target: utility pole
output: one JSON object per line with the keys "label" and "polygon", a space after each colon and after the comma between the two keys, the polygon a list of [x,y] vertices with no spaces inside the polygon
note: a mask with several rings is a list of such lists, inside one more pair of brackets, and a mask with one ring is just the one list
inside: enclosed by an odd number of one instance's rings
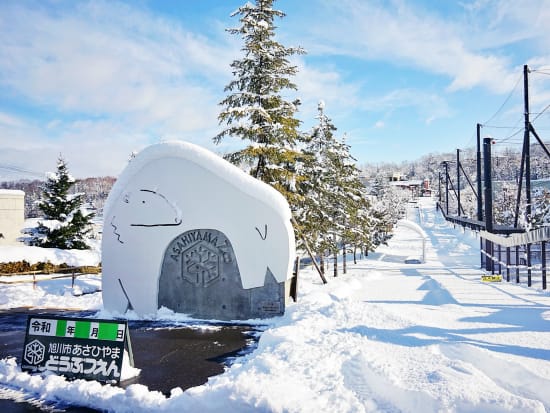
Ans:
{"label": "utility pole", "polygon": [[438,171],[438,197],[439,203],[440,205],[442,200],[441,187],[441,173],[442,172]]}
{"label": "utility pole", "polygon": [[526,184],[526,217],[528,225],[531,221],[531,186],[530,153],[530,129],[529,106],[528,80],[528,76],[529,70],[528,65],[524,65],[524,71],[523,69],[524,79],[524,115],[525,129],[524,133],[525,147],[525,166],[526,172],[525,176]]}
{"label": "utility pole", "polygon": [[481,162],[481,134],[480,132],[481,126],[478,122],[477,127],[477,195],[478,193],[477,200],[477,221],[483,221],[482,185]]}
{"label": "utility pole", "polygon": [[485,225],[486,231],[492,233],[493,231],[493,222],[492,199],[492,188],[491,165],[491,150],[492,138],[484,138],[483,143],[484,176],[485,186]]}
{"label": "utility pole", "polygon": [[[483,207],[482,186],[481,147],[481,124],[477,123],[476,127],[477,141],[477,150],[476,163],[477,177],[476,175],[477,183],[477,220],[481,222],[483,221]],[[486,256],[481,252],[480,255],[480,259],[481,267],[483,267],[486,261]],[[480,251],[484,251],[483,250],[483,240],[480,236],[479,243],[480,241]]]}
{"label": "utility pole", "polygon": [[460,217],[461,215],[461,208],[460,187],[460,149],[457,149],[456,152],[457,175],[457,201],[458,207],[457,216]]}
{"label": "utility pole", "polygon": [[[524,111],[525,129],[524,136],[525,158],[525,166],[526,172],[525,176],[526,182],[526,213],[527,229],[530,229],[531,215],[531,186],[530,153],[530,130],[529,107],[528,80],[528,76],[529,70],[528,65],[524,65],[523,76],[524,74]],[[527,252],[528,282],[528,286],[531,286],[531,244],[527,243],[526,254]]]}
{"label": "utility pole", "polygon": [[449,184],[448,165],[448,161],[443,161],[445,168],[445,181],[446,201],[446,216],[448,216],[449,212]]}
{"label": "utility pole", "polygon": [[[491,162],[491,150],[492,138],[484,138],[483,143],[484,178],[485,184],[485,228],[487,232],[492,233],[493,231],[493,221],[492,198],[492,185]],[[485,246],[485,251],[489,254],[485,260],[486,270],[494,271],[493,252],[493,246],[492,242],[486,239]]]}

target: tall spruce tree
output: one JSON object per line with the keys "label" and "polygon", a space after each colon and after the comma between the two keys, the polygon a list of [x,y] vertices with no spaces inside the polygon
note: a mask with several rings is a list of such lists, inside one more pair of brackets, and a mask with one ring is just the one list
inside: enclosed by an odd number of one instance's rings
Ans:
{"label": "tall spruce tree", "polygon": [[365,196],[365,189],[359,178],[360,173],[349,151],[349,146],[335,137],[334,133],[337,129],[324,112],[324,102],[320,101],[318,108],[318,124],[313,128],[304,151],[302,174],[308,177],[299,186],[303,200],[297,214],[301,232],[305,235],[308,242],[317,253],[323,265],[323,257],[327,252],[335,254],[339,244],[351,243],[364,247],[371,247],[370,234],[369,206]]}
{"label": "tall spruce tree", "polygon": [[296,215],[299,229],[312,249],[319,256],[321,263],[321,269],[324,273],[324,257],[327,252],[333,252],[336,247],[332,234],[334,230],[334,216],[335,212],[332,203],[333,184],[331,180],[331,161],[329,153],[334,141],[333,133],[337,129],[324,114],[324,104],[321,100],[318,107],[319,112],[318,123],[312,130],[303,151],[304,155],[301,160],[300,167],[301,173],[305,178],[298,186],[301,197],[301,202]]}
{"label": "tall spruce tree", "polygon": [[296,47],[287,48],[276,41],[274,19],[285,17],[284,12],[272,8],[273,0],[256,0],[254,4],[248,2],[231,15],[240,15],[240,27],[228,29],[229,33],[241,36],[244,41],[243,52],[245,56],[231,63],[234,78],[224,89],[230,94],[219,104],[224,107],[219,116],[219,122],[227,126],[213,139],[217,144],[226,136],[238,138],[248,142],[244,149],[228,154],[227,159],[233,163],[250,168],[251,175],[271,185],[285,196],[291,205],[295,204],[296,162],[300,155],[296,145],[300,138],[298,127],[300,122],[295,117],[299,101],[287,101],[282,97],[283,90],[297,90],[296,85],[289,79],[297,73],[297,68],[289,63],[290,56],[304,53],[303,49]]}
{"label": "tall spruce tree", "polygon": [[[337,190],[334,195],[339,198],[337,202],[340,206],[336,219],[339,220],[339,227],[338,234],[340,238],[343,250],[347,251],[347,246],[351,244],[354,248],[354,255],[356,246],[367,251],[373,249],[372,234],[374,222],[371,216],[371,206],[367,199],[367,191],[360,178],[360,171],[356,165],[356,159],[350,154],[350,147],[344,140],[341,142],[337,141],[336,146],[338,154],[337,159],[337,166],[335,179],[337,183]],[[344,257],[344,272],[345,270],[345,255]]]}
{"label": "tall spruce tree", "polygon": [[85,241],[86,236],[91,230],[91,220],[95,214],[85,214],[81,209],[83,202],[83,194],[70,194],[69,192],[76,180],[69,173],[65,160],[60,156],[57,165],[57,172],[49,174],[43,189],[43,199],[39,203],[39,209],[43,212],[45,221],[39,223],[38,227],[32,233],[31,245],[53,248],[68,249],[89,249]]}

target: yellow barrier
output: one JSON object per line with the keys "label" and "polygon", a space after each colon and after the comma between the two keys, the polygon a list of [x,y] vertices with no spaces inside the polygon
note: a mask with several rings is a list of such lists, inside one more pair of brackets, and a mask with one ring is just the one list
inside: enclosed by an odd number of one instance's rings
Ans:
{"label": "yellow barrier", "polygon": [[500,275],[482,275],[481,277],[481,281],[486,282],[501,282],[502,280],[502,276]]}

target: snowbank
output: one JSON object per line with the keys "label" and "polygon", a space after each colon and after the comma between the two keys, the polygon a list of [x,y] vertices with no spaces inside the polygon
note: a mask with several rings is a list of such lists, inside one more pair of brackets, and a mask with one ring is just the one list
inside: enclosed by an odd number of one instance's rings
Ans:
{"label": "snowbank", "polygon": [[101,254],[97,249],[83,250],[64,250],[53,248],[34,247],[21,245],[22,246],[0,246],[0,262],[10,262],[25,261],[31,264],[42,262],[49,262],[56,265],[64,263],[70,266],[98,266],[101,261]]}
{"label": "snowbank", "polygon": [[45,401],[61,401],[113,412],[298,412],[541,412],[550,411],[550,331],[550,297],[547,292],[511,283],[484,283],[480,281],[478,239],[470,233],[454,229],[441,220],[432,205],[424,205],[422,227],[429,237],[426,263],[412,266],[403,263],[401,256],[411,254],[411,230],[401,226],[388,244],[355,265],[348,264],[348,275],[330,279],[326,286],[313,271],[306,270],[301,273],[299,302],[288,308],[284,316],[269,321],[255,351],[239,359],[223,374],[212,378],[204,385],[183,392],[178,387],[167,397],[138,384],[125,389],[83,381],[68,382],[57,376],[32,376],[21,372],[12,359],[0,360],[0,388],[21,392],[27,397]]}

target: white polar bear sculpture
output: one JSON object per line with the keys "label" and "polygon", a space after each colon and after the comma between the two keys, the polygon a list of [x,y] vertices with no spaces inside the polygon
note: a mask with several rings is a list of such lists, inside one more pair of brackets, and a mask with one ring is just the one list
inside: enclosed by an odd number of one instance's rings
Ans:
{"label": "white polar bear sculpture", "polygon": [[154,315],[161,306],[199,318],[234,319],[259,318],[282,314],[286,303],[295,253],[295,243],[289,206],[283,196],[270,186],[250,176],[218,156],[198,146],[183,142],[167,142],[148,147],[131,160],[114,185],[105,204],[102,246],[103,288],[104,309],[122,314],[130,308],[142,315]]}

